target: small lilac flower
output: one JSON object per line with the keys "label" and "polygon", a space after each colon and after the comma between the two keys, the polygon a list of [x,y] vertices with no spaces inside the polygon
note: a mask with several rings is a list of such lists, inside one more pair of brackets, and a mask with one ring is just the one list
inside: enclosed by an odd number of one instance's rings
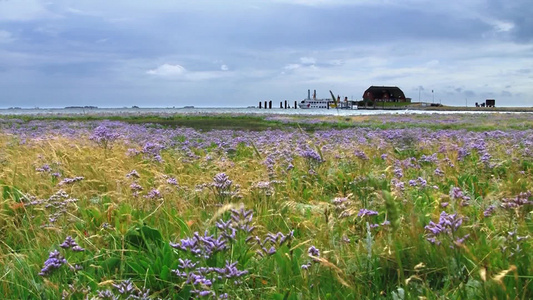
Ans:
{"label": "small lilac flower", "polygon": [[135,286],[134,285],[131,281],[131,279],[126,279],[128,280],[123,281],[118,284],[112,284],[112,286],[116,288],[120,294],[124,294],[126,295],[130,294],[135,290]]}
{"label": "small lilac flower", "polygon": [[167,181],[167,183],[171,185],[176,185],[174,186],[178,185],[178,183],[176,179],[177,178],[168,178]]}
{"label": "small lilac flower", "polygon": [[300,156],[309,160],[309,161],[316,162],[323,162],[322,158],[319,153],[311,149],[306,149],[308,150],[304,150],[300,151]]}
{"label": "small lilac flower", "polygon": [[59,185],[72,184],[72,183],[80,181],[84,179],[84,177],[80,176],[76,176],[78,177],[70,178],[66,178],[59,182]]}
{"label": "small lilac flower", "polygon": [[156,189],[152,189],[152,190],[148,192],[148,193],[145,197],[145,198],[152,199],[161,199],[162,197],[161,193]]}
{"label": "small lilac flower", "polygon": [[57,250],[53,250],[55,251],[50,252],[49,257],[44,263],[44,266],[39,274],[41,276],[46,276],[50,274],[53,270],[58,269],[62,265],[67,263],[67,261]]}
{"label": "small lilac flower", "polygon": [[360,150],[355,150],[355,152],[354,152],[356,157],[362,160],[369,160],[368,156],[366,155],[364,151]]}
{"label": "small lilac flower", "polygon": [[112,132],[109,128],[104,125],[100,125],[94,129],[93,133],[89,139],[93,140],[100,145],[105,148],[108,148],[111,144],[112,143],[119,138],[119,134]]}
{"label": "small lilac flower", "polygon": [[139,173],[135,170],[133,170],[125,176],[128,178],[140,178],[140,177]]}
{"label": "small lilac flower", "polygon": [[492,205],[490,205],[483,213],[483,214],[485,217],[489,217],[493,215],[496,209],[496,206]]}
{"label": "small lilac flower", "polygon": [[510,199],[504,198],[502,201],[501,207],[505,209],[515,209],[527,206],[528,205],[533,205],[533,201],[528,200],[531,196],[531,192],[527,191],[529,192],[523,193],[521,193],[514,198]]}
{"label": "small lilac flower", "polygon": [[320,253],[319,249],[318,249],[314,246],[312,246],[308,248],[308,255],[315,257],[320,257]]}
{"label": "small lilac flower", "polygon": [[61,247],[66,249],[71,248],[72,251],[79,252],[86,250],[79,246],[71,236],[67,236],[67,237],[64,242],[59,245]]}
{"label": "small lilac flower", "polygon": [[133,183],[130,185],[130,189],[133,191],[142,191],[143,189],[143,187],[137,183],[133,182],[135,183]]}
{"label": "small lilac flower", "polygon": [[358,214],[358,217],[362,217],[369,216],[378,215],[378,212],[376,211],[365,209],[364,208],[360,210]]}
{"label": "small lilac flower", "polygon": [[404,177],[403,176],[403,171],[402,169],[397,167],[397,168],[394,169],[394,176],[399,179],[400,178]]}
{"label": "small lilac flower", "polygon": [[218,173],[213,179],[212,187],[213,186],[219,190],[226,190],[230,188],[232,184],[232,182],[229,178],[225,173]]}

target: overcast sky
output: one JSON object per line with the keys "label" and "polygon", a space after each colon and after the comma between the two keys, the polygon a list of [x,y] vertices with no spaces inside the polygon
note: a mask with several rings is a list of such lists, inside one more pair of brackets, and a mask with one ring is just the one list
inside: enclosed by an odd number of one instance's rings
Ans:
{"label": "overcast sky", "polygon": [[141,107],[220,106],[224,107],[257,105],[259,101],[272,100],[275,106],[282,100],[300,100],[306,97],[308,89],[316,89],[319,97],[329,97],[329,89],[342,97],[361,99],[365,89],[372,85],[391,85],[400,87],[414,101],[440,102],[450,105],[463,105],[495,98],[497,106],[533,106],[533,6],[530,0],[458,0],[436,1],[408,0],[190,0],[169,1],[99,0],[0,0],[0,107],[59,107],[81,105],[92,105],[102,107],[119,107],[136,105]]}

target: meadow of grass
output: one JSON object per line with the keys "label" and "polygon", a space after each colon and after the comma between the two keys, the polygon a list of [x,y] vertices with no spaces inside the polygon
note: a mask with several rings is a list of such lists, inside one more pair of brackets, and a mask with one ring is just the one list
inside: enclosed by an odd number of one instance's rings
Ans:
{"label": "meadow of grass", "polygon": [[533,299],[532,229],[533,119],[529,114],[474,115],[456,114],[452,115],[403,116],[313,117],[182,116],[104,117],[7,118],[0,120],[0,291],[3,299],[388,299]]}

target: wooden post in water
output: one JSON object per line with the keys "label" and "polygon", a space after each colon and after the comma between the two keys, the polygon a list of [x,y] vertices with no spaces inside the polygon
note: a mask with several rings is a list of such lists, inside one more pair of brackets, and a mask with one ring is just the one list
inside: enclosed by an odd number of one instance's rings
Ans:
{"label": "wooden post in water", "polygon": [[272,102],[270,99],[269,104],[269,109],[272,109]]}
{"label": "wooden post in water", "polygon": [[280,100],[280,109],[283,109],[283,104]]}
{"label": "wooden post in water", "polygon": [[267,102],[265,99],[264,104],[264,108],[267,109]]}
{"label": "wooden post in water", "polygon": [[285,100],[284,103],[284,108],[287,109],[287,100]]}
{"label": "wooden post in water", "polygon": [[263,108],[262,107],[262,103],[263,102],[259,101],[259,109]]}
{"label": "wooden post in water", "polygon": [[297,109],[297,101],[294,101],[294,109]]}

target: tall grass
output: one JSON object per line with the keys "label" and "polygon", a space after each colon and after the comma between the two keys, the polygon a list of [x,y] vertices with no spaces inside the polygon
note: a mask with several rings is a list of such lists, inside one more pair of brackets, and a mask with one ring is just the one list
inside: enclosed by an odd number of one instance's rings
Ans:
{"label": "tall grass", "polygon": [[[0,235],[0,292],[8,299],[105,299],[134,297],[152,299],[186,299],[194,297],[226,297],[234,299],[354,299],[362,298],[419,299],[533,299],[531,250],[532,210],[533,169],[531,120],[520,116],[527,123],[518,131],[513,120],[495,125],[492,120],[476,117],[473,130],[450,130],[448,121],[417,118],[401,125],[385,116],[366,121],[339,119],[340,129],[326,124],[333,119],[324,119],[309,132],[302,127],[252,132],[232,130],[207,131],[102,121],[54,123],[45,120],[13,123],[5,119],[0,136]],[[201,251],[209,251],[210,237],[223,238],[235,228],[235,237],[222,239],[226,243],[220,250],[200,255],[179,248],[197,233]],[[90,138],[99,124],[120,136],[103,145]],[[41,271],[55,249],[65,262],[47,272]],[[60,247],[70,235],[84,251]],[[473,124],[471,117],[456,117],[456,124]],[[222,229],[221,221],[233,220],[229,228]],[[196,267],[182,267],[188,258]],[[302,123],[297,117],[285,124]],[[420,121],[431,125],[421,130]]]}

